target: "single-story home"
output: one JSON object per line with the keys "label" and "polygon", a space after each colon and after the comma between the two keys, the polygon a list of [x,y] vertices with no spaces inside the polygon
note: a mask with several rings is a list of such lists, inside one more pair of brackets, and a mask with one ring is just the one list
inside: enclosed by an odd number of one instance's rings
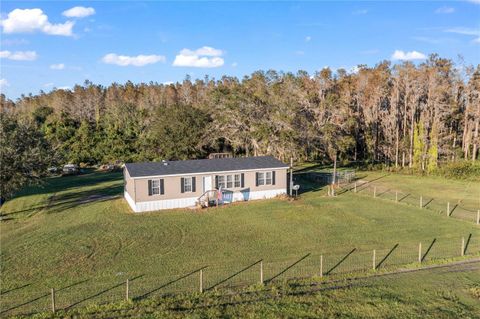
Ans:
{"label": "single-story home", "polygon": [[126,163],[124,170],[124,197],[134,212],[142,212],[173,208],[192,207],[198,205],[206,206],[211,205],[212,201],[216,204],[267,198],[271,198],[287,192],[287,172],[289,166],[271,156],[260,156],[256,157],[220,158],[194,160],[133,163]]}

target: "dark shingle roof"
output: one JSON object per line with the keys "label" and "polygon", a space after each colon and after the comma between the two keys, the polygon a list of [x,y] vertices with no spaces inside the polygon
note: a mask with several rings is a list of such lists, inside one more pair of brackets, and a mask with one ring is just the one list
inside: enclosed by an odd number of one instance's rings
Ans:
{"label": "dark shingle roof", "polygon": [[136,177],[157,176],[183,174],[204,173],[228,171],[260,169],[275,168],[284,168],[289,166],[271,156],[259,156],[257,157],[229,158],[208,159],[177,161],[167,161],[168,165],[166,165],[162,162],[126,163],[126,167],[131,177]]}

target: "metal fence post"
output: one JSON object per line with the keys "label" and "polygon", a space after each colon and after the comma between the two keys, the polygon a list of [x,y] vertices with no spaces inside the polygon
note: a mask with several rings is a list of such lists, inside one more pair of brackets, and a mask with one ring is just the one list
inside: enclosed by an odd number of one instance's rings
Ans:
{"label": "metal fence post", "polygon": [[447,216],[450,216],[450,204],[451,203],[447,202]]}
{"label": "metal fence post", "polygon": [[374,248],[373,253],[373,263],[372,267],[373,265],[373,270],[376,270],[376,251]]}
{"label": "metal fence post", "polygon": [[420,208],[423,208],[423,198],[424,197],[420,196]]}
{"label": "metal fence post", "polygon": [[465,252],[465,239],[466,238],[462,237],[461,250],[461,256],[464,256]]}

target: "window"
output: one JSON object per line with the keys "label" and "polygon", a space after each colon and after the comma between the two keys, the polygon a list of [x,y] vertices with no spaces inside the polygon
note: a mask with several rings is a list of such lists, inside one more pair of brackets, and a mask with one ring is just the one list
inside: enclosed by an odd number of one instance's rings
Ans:
{"label": "window", "polygon": [[225,176],[219,175],[218,178],[218,188],[225,188],[226,184],[225,186]]}
{"label": "window", "polygon": [[227,184],[227,188],[232,188],[233,186],[233,177],[232,175],[228,175],[226,176]]}
{"label": "window", "polygon": [[164,180],[162,179],[156,179],[154,180],[148,180],[148,194],[149,196],[156,195],[163,195],[164,193]]}
{"label": "window", "polygon": [[266,172],[265,185],[271,185],[272,183],[272,172]]}
{"label": "window", "polygon": [[241,175],[239,174],[235,174],[234,177],[234,187],[241,187]]}
{"label": "window", "polygon": [[265,173],[258,173],[258,184],[259,186],[264,185],[265,185]]}
{"label": "window", "polygon": [[184,192],[192,192],[192,178],[185,178],[184,181]]}

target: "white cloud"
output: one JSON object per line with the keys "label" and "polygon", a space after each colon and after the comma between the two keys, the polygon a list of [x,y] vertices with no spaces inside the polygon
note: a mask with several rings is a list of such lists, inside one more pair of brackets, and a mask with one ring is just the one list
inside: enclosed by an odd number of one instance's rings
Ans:
{"label": "white cloud", "polygon": [[153,64],[159,62],[165,62],[166,60],[165,56],[157,55],[146,55],[130,56],[118,55],[114,53],[106,54],[102,59],[102,61],[107,64],[113,64],[121,66],[144,66],[149,64]]}
{"label": "white cloud", "polygon": [[476,4],[480,4],[480,0],[466,0],[469,2]]}
{"label": "white cloud", "polygon": [[63,70],[65,68],[65,64],[61,63],[57,64],[54,64],[50,65],[50,69],[57,70]]}
{"label": "white cloud", "polygon": [[366,9],[359,9],[361,10],[357,10],[353,12],[352,13],[352,14],[357,15],[364,15],[368,13],[368,10]]}
{"label": "white cloud", "polygon": [[21,61],[32,61],[37,59],[37,53],[34,51],[17,51],[13,52],[6,50],[2,51],[0,51],[0,58],[4,58],[12,60]]}
{"label": "white cloud", "polygon": [[185,49],[181,50],[179,54],[174,59],[173,66],[190,67],[209,68],[220,67],[224,65],[224,60],[221,56],[225,53],[221,50],[212,48],[212,47],[205,46],[196,50]]}
{"label": "white cloud", "polygon": [[450,14],[455,12],[455,8],[451,7],[444,6],[442,7],[441,7],[435,10],[435,13],[438,14]]}
{"label": "white cloud", "polygon": [[71,18],[82,18],[95,14],[95,9],[91,7],[85,7],[77,6],[63,12],[62,15]]}
{"label": "white cloud", "polygon": [[475,36],[475,39],[472,40],[473,43],[480,43],[480,29],[471,28],[461,27],[456,27],[454,28],[446,29],[445,32],[460,34],[462,35]]}
{"label": "white cloud", "polygon": [[393,60],[400,60],[404,61],[415,60],[420,60],[428,58],[426,56],[426,55],[417,51],[403,52],[405,51],[399,50],[395,50],[391,58]]}
{"label": "white cloud", "polygon": [[51,35],[72,36],[73,34],[72,29],[75,23],[69,20],[62,24],[53,24],[48,21],[48,16],[40,9],[36,8],[34,9],[15,9],[8,14],[7,18],[0,21],[0,24],[3,28],[3,33],[32,33],[38,31]]}
{"label": "white cloud", "polygon": [[236,67],[238,66],[238,63],[236,62],[234,62],[230,65],[235,68]]}
{"label": "white cloud", "polygon": [[4,78],[1,78],[0,81],[0,89],[6,87],[10,86],[9,82]]}
{"label": "white cloud", "polygon": [[480,36],[480,29],[469,28],[463,27],[456,27],[454,28],[450,28],[445,30],[445,32],[461,34],[466,35],[471,35]]}
{"label": "white cloud", "polygon": [[310,37],[312,36],[306,36],[305,38],[305,42],[310,42],[312,38]]}

